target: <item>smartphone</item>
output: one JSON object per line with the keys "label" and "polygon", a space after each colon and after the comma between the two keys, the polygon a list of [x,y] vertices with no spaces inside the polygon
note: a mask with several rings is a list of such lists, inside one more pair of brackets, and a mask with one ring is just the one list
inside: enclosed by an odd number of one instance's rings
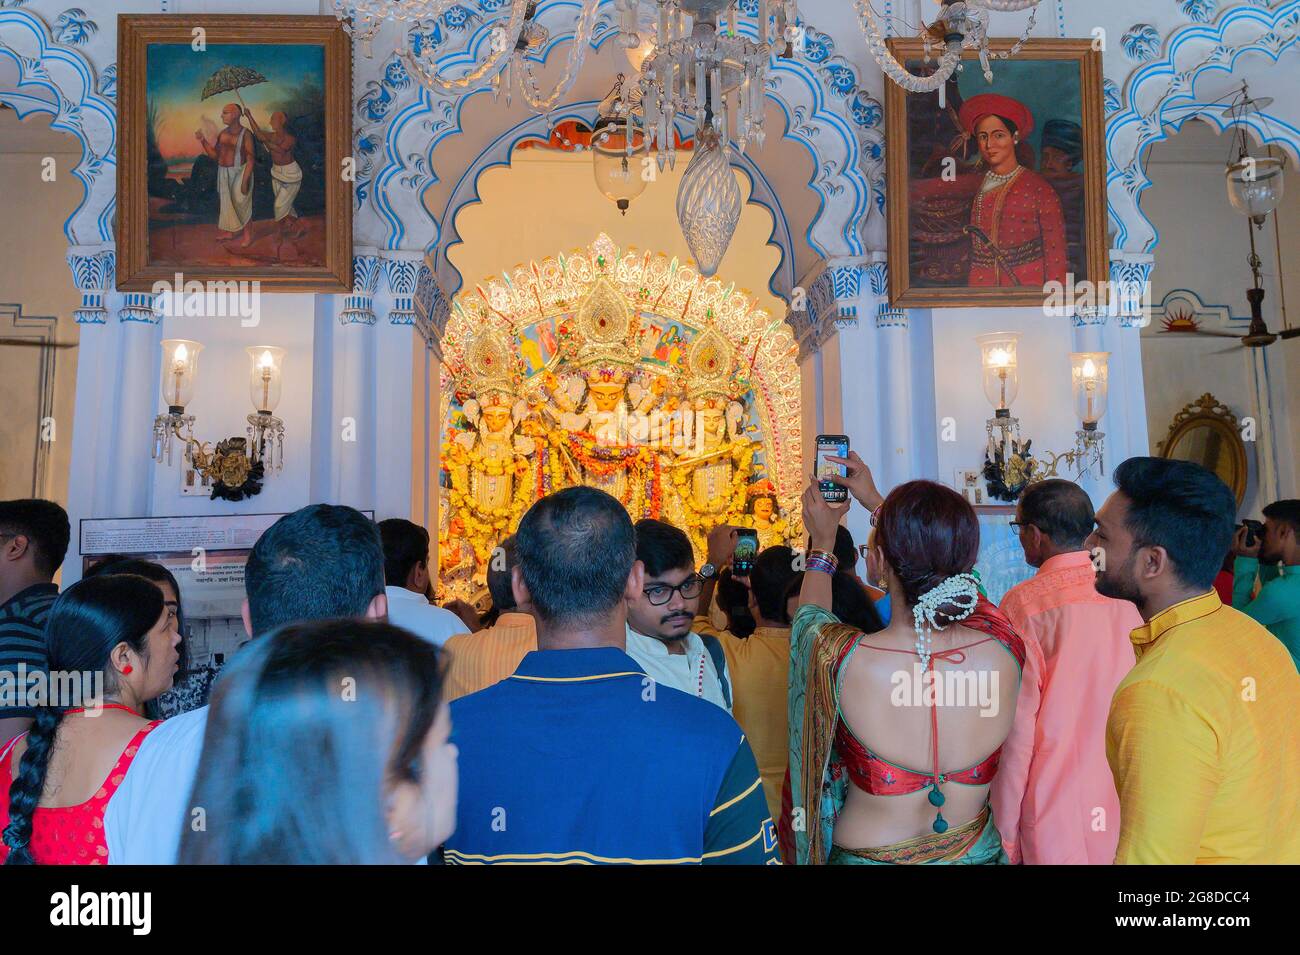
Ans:
{"label": "smartphone", "polygon": [[752,571],[759,547],[757,532],[751,529],[737,529],[737,539],[732,560],[732,572],[734,576],[747,577]]}
{"label": "smartphone", "polygon": [[842,503],[847,500],[848,490],[828,480],[820,480],[832,474],[843,478],[848,476],[848,468],[844,465],[827,462],[826,457],[847,457],[850,445],[848,437],[844,435],[817,435],[816,442],[815,474],[819,479],[819,489],[824,499],[830,503]]}

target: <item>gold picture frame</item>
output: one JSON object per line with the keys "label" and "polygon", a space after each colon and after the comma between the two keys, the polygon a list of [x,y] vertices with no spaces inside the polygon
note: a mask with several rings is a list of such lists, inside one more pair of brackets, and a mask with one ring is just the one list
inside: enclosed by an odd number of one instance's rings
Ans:
{"label": "gold picture frame", "polygon": [[[994,82],[985,84],[975,50],[963,52],[964,69],[947,82],[945,108],[938,108],[938,93],[908,93],[895,83],[885,83],[889,286],[890,303],[896,307],[1043,306],[1049,295],[1041,286],[951,284],[964,270],[968,284],[972,234],[962,230],[972,224],[968,212],[960,229],[964,200],[974,204],[984,173],[975,177],[955,105],[963,96],[958,84],[967,85],[967,97],[988,93],[1035,101],[1078,102],[1077,115],[1070,106],[1067,116],[1054,115],[1036,122],[1028,135],[1040,139],[1049,120],[1081,130],[1078,157],[1059,175],[1053,175],[1055,192],[1070,199],[1068,208],[1062,203],[1069,266],[1075,285],[1087,279],[1095,295],[1104,290],[1108,274],[1102,58],[1090,40],[1030,39],[1013,59],[994,61]],[[921,38],[889,39],[889,52],[914,70],[926,56]],[[925,147],[917,129],[927,130],[936,148],[954,153],[964,143],[963,156],[926,155],[918,170],[916,150]],[[994,237],[986,243],[997,264],[1022,265],[1016,256],[1004,256]],[[927,211],[926,242],[914,241],[919,208]],[[1015,40],[989,40],[990,51],[1009,52]],[[1052,81],[1071,87],[1068,96],[1050,97]],[[924,182],[927,193],[918,200],[913,183]],[[1052,64],[1074,65],[1074,70],[1051,69]],[[928,169],[937,162],[938,176]]]}
{"label": "gold picture frame", "polygon": [[1165,440],[1157,445],[1159,456],[1168,459],[1186,460],[1200,465],[1215,473],[1232,489],[1239,507],[1244,500],[1248,476],[1248,457],[1237,419],[1230,409],[1211,394],[1205,393],[1195,401],[1188,404],[1175,415]]}
{"label": "gold picture frame", "polygon": [[[335,16],[187,15],[121,15],[118,19],[117,287],[124,291],[151,291],[159,281],[172,285],[179,273],[185,282],[258,282],[266,291],[344,293],[352,290],[352,181],[344,175],[351,148],[352,55],[350,38]],[[293,136],[286,151],[297,172],[275,174],[291,166],[278,160],[268,176],[258,175],[238,195],[249,197],[246,207],[236,207],[233,219],[217,221],[211,193],[220,197],[220,159],[205,160],[206,141],[186,167],[184,154],[195,108],[204,110],[208,127],[220,129],[207,115],[215,111],[224,123],[222,102],[248,107],[244,95],[261,97],[253,119],[261,133],[275,132],[275,109]],[[205,86],[188,77],[181,93],[165,86],[158,97],[168,104],[190,97],[169,127],[158,102],[149,103],[151,57],[179,61],[188,51],[209,61],[183,59],[185,67],[212,77]],[[218,72],[232,68],[221,48],[242,48],[262,70],[233,67],[261,77],[259,84],[213,88]],[[278,197],[268,226],[268,195],[280,196],[284,176],[300,176],[283,213]],[[248,150],[266,168],[271,147],[257,133]],[[293,97],[311,106],[292,118],[274,103]],[[320,63],[319,76],[290,68],[296,57]],[[246,231],[221,230],[224,224],[241,219]],[[160,129],[177,145],[165,156]],[[249,244],[231,247],[229,236],[238,236]],[[205,190],[200,172],[210,176],[214,187]],[[304,168],[296,163],[300,155],[311,157]],[[311,214],[299,211],[305,200],[310,203]],[[236,121],[251,132],[248,118]],[[290,125],[300,119],[309,130]],[[243,154],[242,140],[232,151]]]}

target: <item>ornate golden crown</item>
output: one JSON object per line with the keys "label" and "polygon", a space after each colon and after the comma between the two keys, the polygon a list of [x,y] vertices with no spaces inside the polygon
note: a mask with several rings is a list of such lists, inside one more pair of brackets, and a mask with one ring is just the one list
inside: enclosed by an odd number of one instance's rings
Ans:
{"label": "ornate golden crown", "polygon": [[744,394],[750,386],[740,373],[737,348],[711,323],[699,333],[691,344],[686,356],[687,395],[692,400],[711,397],[736,398]]}
{"label": "ornate golden crown", "polygon": [[476,397],[482,407],[509,406],[519,387],[520,375],[519,361],[507,332],[500,328],[488,327],[471,340],[465,349],[457,381],[461,390]]}
{"label": "ornate golden crown", "polygon": [[604,274],[597,278],[590,291],[580,303],[572,321],[571,333],[573,362],[582,369],[596,368],[603,380],[627,383],[640,359],[637,320],[625,297]]}

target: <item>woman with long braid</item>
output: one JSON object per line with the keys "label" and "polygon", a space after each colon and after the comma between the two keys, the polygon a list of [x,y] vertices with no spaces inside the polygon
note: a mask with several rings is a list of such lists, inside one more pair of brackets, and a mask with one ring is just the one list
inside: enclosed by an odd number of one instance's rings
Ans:
{"label": "woman with long braid", "polygon": [[79,684],[103,689],[79,707],[53,705],[67,700],[49,700],[39,711],[29,732],[0,746],[0,824],[3,828],[0,861],[6,864],[105,864],[109,861],[103,821],[106,808],[128,770],[142,740],[158,723],[140,716],[145,703],[170,688],[179,660],[175,613],[166,607],[160,589],[145,578],[128,575],[109,575],[82,580],[65,591],[52,606],[45,627],[51,686],[69,685],[85,674]]}

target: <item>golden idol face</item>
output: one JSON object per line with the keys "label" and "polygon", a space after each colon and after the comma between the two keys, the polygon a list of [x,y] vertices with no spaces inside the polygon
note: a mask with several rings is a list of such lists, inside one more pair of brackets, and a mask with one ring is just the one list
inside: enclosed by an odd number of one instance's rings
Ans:
{"label": "golden idol face", "polygon": [[482,419],[488,431],[495,434],[506,430],[511,420],[511,412],[509,408],[497,407],[490,407],[483,410]]}
{"label": "golden idol face", "polygon": [[616,410],[623,398],[625,386],[611,383],[598,383],[590,385],[591,396],[597,410],[601,412],[611,412]]}
{"label": "golden idol face", "polygon": [[753,507],[753,516],[758,520],[766,522],[770,522],[774,514],[775,506],[774,501],[768,497],[759,497],[754,500]]}

